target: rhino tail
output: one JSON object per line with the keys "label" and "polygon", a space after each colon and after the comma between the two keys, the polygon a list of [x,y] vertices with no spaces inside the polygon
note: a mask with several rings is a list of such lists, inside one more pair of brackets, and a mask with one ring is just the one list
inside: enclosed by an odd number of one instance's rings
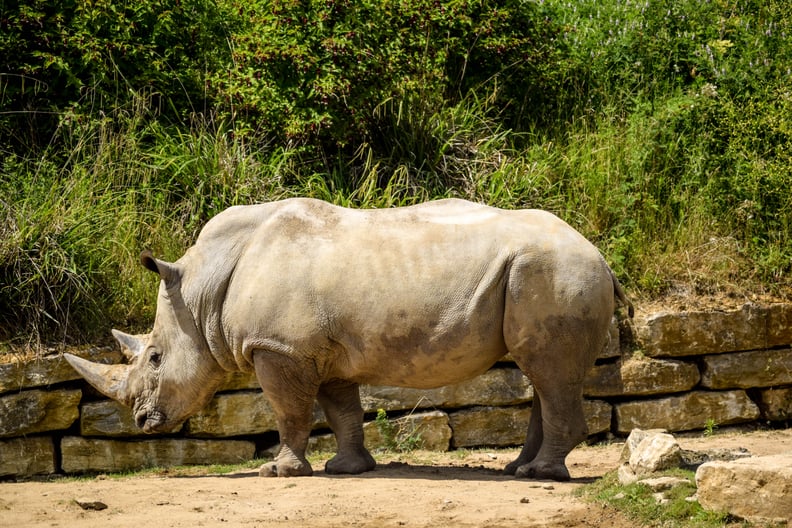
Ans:
{"label": "rhino tail", "polygon": [[634,318],[634,307],[633,305],[626,295],[620,283],[612,270],[608,268],[611,276],[614,290],[614,294],[616,298],[621,304],[623,307],[627,308],[628,314],[630,318]]}

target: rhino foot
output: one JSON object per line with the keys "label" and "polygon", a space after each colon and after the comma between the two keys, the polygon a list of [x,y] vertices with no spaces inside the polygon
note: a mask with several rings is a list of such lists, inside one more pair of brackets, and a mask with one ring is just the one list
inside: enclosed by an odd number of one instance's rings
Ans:
{"label": "rhino foot", "polygon": [[519,466],[516,470],[514,474],[517,478],[522,478],[542,480],[569,481],[571,477],[567,468],[563,463],[555,463],[553,464],[532,462]]}
{"label": "rhino foot", "polygon": [[263,464],[259,470],[259,476],[264,477],[283,477],[306,476],[311,476],[313,472],[310,464],[297,461],[280,461],[276,459],[275,461]]}
{"label": "rhino foot", "polygon": [[377,463],[367,450],[363,449],[362,452],[357,452],[349,454],[338,454],[326,462],[325,469],[326,473],[331,474],[358,474],[373,470]]}

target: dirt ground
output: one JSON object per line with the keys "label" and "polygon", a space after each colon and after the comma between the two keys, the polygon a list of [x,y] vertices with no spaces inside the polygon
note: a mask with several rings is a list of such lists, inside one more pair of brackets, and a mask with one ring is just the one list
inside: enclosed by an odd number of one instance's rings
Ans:
{"label": "dirt ground", "polygon": [[[574,490],[616,468],[623,443],[576,447],[567,460],[573,479],[567,483],[521,480],[501,475],[499,470],[517,454],[517,450],[469,451],[442,453],[420,452],[385,457],[376,471],[360,476],[330,476],[322,472],[323,462],[317,462],[315,477],[284,479],[258,477],[256,469],[211,476],[200,470],[189,473],[168,471],[123,477],[101,477],[0,483],[0,527],[96,527],[157,526],[161,527],[234,526],[258,527],[293,526],[312,528],[345,527],[432,527],[441,526],[507,528],[520,526],[629,528],[635,525],[615,510],[582,501],[571,494]],[[792,430],[780,431],[725,432],[710,436],[677,436],[683,449],[735,448],[744,447],[757,456],[792,451]],[[83,509],[77,501],[100,501],[108,507],[100,511]]]}

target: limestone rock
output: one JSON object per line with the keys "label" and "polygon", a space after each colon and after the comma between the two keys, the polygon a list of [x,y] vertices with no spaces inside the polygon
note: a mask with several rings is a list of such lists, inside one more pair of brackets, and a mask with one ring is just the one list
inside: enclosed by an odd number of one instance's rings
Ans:
{"label": "limestone rock", "polygon": [[583,407],[586,418],[589,436],[610,431],[612,419],[613,409],[612,405],[604,401],[598,400],[583,400]]}
{"label": "limestone rock", "polygon": [[378,386],[361,386],[361,401],[365,412],[375,412],[379,408],[387,411],[429,408],[455,408],[476,405],[514,405],[529,402],[533,397],[533,387],[518,368],[495,368],[473,379],[457,384],[426,390]]}
{"label": "limestone rock", "polygon": [[96,511],[100,511],[104,510],[108,508],[107,504],[99,500],[90,498],[79,498],[75,499],[75,503],[79,506],[84,510]]}
{"label": "limestone rock", "polygon": [[692,484],[688,479],[680,477],[664,476],[660,477],[647,478],[640,480],[640,484],[648,487],[655,492],[661,492],[669,490],[678,486]]}
{"label": "limestone rock", "polygon": [[[452,443],[453,447],[496,446],[506,446],[521,445],[524,441],[530,419],[530,408],[518,406],[512,407],[476,407],[448,414],[453,434]],[[607,402],[597,401],[583,401],[584,410],[590,435],[610,430],[612,408]]]}
{"label": "limestone rock", "polygon": [[130,408],[113,400],[102,400],[83,404],[81,409],[80,422],[80,431],[82,436],[115,437],[127,437],[144,435],[143,431],[135,424],[134,416]]}
{"label": "limestone rock", "polygon": [[769,348],[783,346],[792,346],[792,304],[787,303],[772,304],[766,308],[767,312],[767,319],[766,330],[767,336],[764,348]]}
{"label": "limestone rock", "polygon": [[771,389],[761,391],[759,403],[763,418],[770,421],[783,421],[792,420],[792,387]]}
{"label": "limestone rock", "polygon": [[0,396],[0,438],[25,435],[39,432],[52,431],[66,429],[77,420],[79,413],[79,405],[82,395],[81,390],[55,391],[32,390]]}
{"label": "limestone rock", "polygon": [[631,454],[628,463],[631,469],[638,475],[645,475],[672,468],[679,467],[681,460],[681,449],[675,438],[671,435],[666,433],[657,433],[648,436],[639,442],[636,448]]}
{"label": "limestone rock", "polygon": [[186,431],[189,436],[206,437],[225,437],[256,434],[277,430],[277,425],[274,413],[268,401],[262,392],[245,391],[218,395],[201,411],[189,419],[186,426]]}
{"label": "limestone rock", "polygon": [[66,473],[97,472],[114,472],[132,470],[148,467],[200,464],[219,464],[238,463],[252,458],[255,452],[255,442],[236,440],[210,440],[169,438],[140,441],[125,441],[110,439],[90,439],[79,437],[64,437],[61,442],[62,468]]}
{"label": "limestone rock", "polygon": [[[452,432],[449,426],[449,418],[446,413],[439,411],[433,411],[424,413],[411,414],[391,421],[396,442],[406,445],[413,443],[416,448],[439,451],[448,451]],[[376,422],[367,422],[364,427],[365,443],[369,449],[386,446],[388,442]]]}
{"label": "limestone rock", "polygon": [[753,522],[766,522],[787,521],[792,518],[792,453],[779,455],[747,458],[730,462],[711,462],[701,465],[696,472],[696,479],[699,503],[707,510],[726,512]]}
{"label": "limestone rock", "polygon": [[50,474],[55,472],[54,453],[54,446],[52,438],[48,436],[46,437],[16,438],[8,440],[0,440],[0,477],[11,476],[29,476],[43,474]]}
{"label": "limestone rock", "polygon": [[[391,420],[397,442],[403,442],[405,446],[410,445],[410,437],[418,439],[411,447],[435,451],[448,451],[451,438],[448,415],[440,410],[422,413],[417,413]],[[387,443],[382,436],[382,432],[376,422],[371,421],[364,424],[364,442],[368,450],[374,450],[388,447]],[[338,448],[334,434],[323,434],[309,438],[309,450],[316,451],[334,452]]]}
{"label": "limestone rock", "polygon": [[682,450],[673,436],[661,430],[645,431],[638,429],[634,429],[629,436],[621,455],[622,464],[619,466],[617,474],[620,482],[625,485],[644,481],[654,473],[680,466]]}
{"label": "limestone rock", "polygon": [[730,461],[745,458],[752,456],[750,452],[745,448],[727,449],[716,448],[702,451],[695,451],[683,449],[681,454],[682,458],[681,466],[687,469],[695,470],[702,464],[713,461]]}
{"label": "limestone rock", "polygon": [[636,451],[640,443],[647,438],[659,434],[666,434],[669,432],[664,429],[659,429],[643,430],[635,427],[630,433],[622,449],[619,462],[621,463],[625,463],[629,462],[632,453]]}
{"label": "limestone rock", "polygon": [[[747,303],[742,309],[723,312],[704,311],[700,312],[685,312],[674,314],[663,313],[655,314],[636,324],[638,340],[646,353],[651,356],[687,356],[760,349],[765,348],[768,341],[768,320],[780,320],[790,316],[784,309],[774,312],[766,307]],[[779,322],[774,326],[782,326]]]}
{"label": "limestone rock", "polygon": [[792,350],[788,349],[780,350],[765,350],[707,356],[703,358],[702,386],[713,389],[750,388],[766,387],[792,384]]}
{"label": "limestone rock", "polygon": [[758,407],[747,395],[745,391],[737,390],[733,391],[711,392],[696,391],[677,396],[656,399],[625,402],[615,405],[616,426],[618,431],[625,434],[636,428],[661,428],[673,431],[703,429],[709,421],[722,425],[749,422],[757,419],[760,415]]}
{"label": "limestone rock", "polygon": [[637,358],[633,357],[613,364],[596,365],[588,374],[584,388],[584,394],[588,396],[604,397],[623,396],[644,396],[688,391],[697,385],[700,377],[698,369],[695,364],[676,360],[667,360],[647,358]]}
{"label": "limestone rock", "polygon": [[609,339],[605,347],[598,357],[601,359],[613,358],[621,355],[621,348],[620,337],[619,322],[617,317],[615,314],[612,318],[608,331],[609,335]]}
{"label": "limestone rock", "polygon": [[453,432],[452,443],[453,447],[496,446],[508,446],[518,445],[524,442],[531,411],[529,407],[477,407],[449,414],[450,426]]}
{"label": "limestone rock", "polygon": [[[17,391],[28,388],[42,387],[73,380],[80,379],[79,375],[66,361],[61,354],[57,356],[48,356],[27,361],[0,364],[0,393],[11,391]],[[92,361],[102,363],[120,363],[122,357],[120,351],[103,348],[92,348],[87,350],[74,352],[74,354]]]}

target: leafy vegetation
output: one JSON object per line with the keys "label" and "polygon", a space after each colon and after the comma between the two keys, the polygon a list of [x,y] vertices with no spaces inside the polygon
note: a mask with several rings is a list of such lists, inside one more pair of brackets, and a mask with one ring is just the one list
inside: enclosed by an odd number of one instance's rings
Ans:
{"label": "leafy vegetation", "polygon": [[690,527],[705,528],[710,527],[714,528],[723,526],[731,519],[728,515],[706,510],[695,500],[689,500],[695,495],[694,472],[685,470],[672,470],[662,474],[689,479],[689,484],[678,485],[662,493],[664,501],[659,501],[649,486],[639,483],[624,485],[619,483],[616,472],[610,472],[595,482],[579,489],[576,493],[589,500],[606,504],[624,513],[642,526],[661,526],[667,528],[683,528]]}
{"label": "leafy vegetation", "polygon": [[178,258],[208,219],[227,206],[301,195],[356,207],[389,207],[454,195],[503,207],[536,207],[554,211],[599,246],[633,296],[652,298],[675,292],[790,295],[792,182],[792,93],[788,87],[792,64],[792,14],[783,0],[649,2],[644,0],[564,1],[413,0],[397,2],[330,0],[187,0],[137,3],[12,0],[0,5],[0,291],[0,340],[16,345],[83,342],[107,335],[109,325],[144,328],[151,322],[156,286],[136,262],[139,251],[147,247],[168,258]]}

